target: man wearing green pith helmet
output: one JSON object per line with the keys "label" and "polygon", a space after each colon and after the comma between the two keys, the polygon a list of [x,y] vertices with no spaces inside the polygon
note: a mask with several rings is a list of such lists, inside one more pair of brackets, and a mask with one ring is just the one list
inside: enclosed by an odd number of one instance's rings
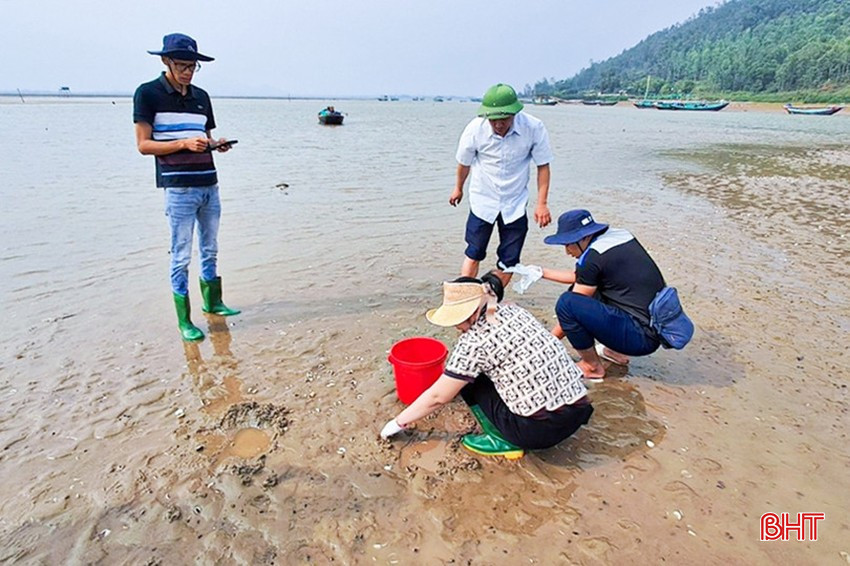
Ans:
{"label": "man wearing green pith helmet", "polygon": [[537,201],[534,212],[534,220],[542,228],[551,222],[548,199],[552,154],[547,131],[541,120],[520,111],[524,108],[512,86],[500,83],[487,90],[478,111],[478,116],[467,125],[460,138],[456,156],[458,162],[455,187],[449,199],[450,205],[455,206],[462,201],[464,184],[469,177],[470,211],[466,225],[465,241],[467,245],[460,275],[470,277],[477,277],[480,262],[486,257],[486,251],[494,226],[498,226],[497,273],[506,285],[512,275],[503,271],[520,263],[520,256],[528,229],[526,210],[529,195],[528,184],[530,179],[529,166],[532,160],[537,167]]}

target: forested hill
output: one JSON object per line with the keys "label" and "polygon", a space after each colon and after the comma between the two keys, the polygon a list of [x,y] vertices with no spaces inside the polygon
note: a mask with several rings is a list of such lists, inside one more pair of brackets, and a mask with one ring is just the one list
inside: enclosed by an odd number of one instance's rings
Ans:
{"label": "forested hill", "polygon": [[624,90],[642,97],[647,84],[647,77],[651,77],[650,93],[654,95],[746,92],[755,94],[800,91],[847,94],[850,83],[850,0],[731,0],[717,7],[704,9],[688,21],[656,33],[615,57],[592,65],[572,78],[551,83],[545,79],[534,86],[536,92],[571,97],[590,91],[613,93]]}

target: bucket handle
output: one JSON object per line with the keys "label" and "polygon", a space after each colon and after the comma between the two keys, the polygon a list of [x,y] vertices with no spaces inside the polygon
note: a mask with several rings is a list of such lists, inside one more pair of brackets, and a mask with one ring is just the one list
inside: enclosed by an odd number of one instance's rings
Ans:
{"label": "bucket handle", "polygon": [[[403,362],[408,366],[415,367],[419,366],[421,367],[430,365],[435,362]],[[396,365],[396,360],[390,353],[387,357],[387,361],[394,366]],[[448,356],[448,351],[442,355],[439,361],[443,364]]]}

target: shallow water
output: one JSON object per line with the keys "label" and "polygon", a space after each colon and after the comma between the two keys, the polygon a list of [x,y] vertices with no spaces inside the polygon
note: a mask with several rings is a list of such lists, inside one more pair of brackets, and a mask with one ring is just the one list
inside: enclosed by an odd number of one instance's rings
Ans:
{"label": "shallow water", "polygon": [[[0,560],[35,562],[371,563],[460,562],[610,563],[627,559],[761,563],[842,561],[847,552],[846,489],[847,449],[847,339],[850,323],[847,232],[850,122],[847,117],[795,117],[766,112],[677,113],[577,106],[528,108],[547,123],[555,153],[550,206],[554,215],[570,207],[589,207],[598,219],[631,229],[656,258],[669,283],[676,285],[699,332],[687,349],[636,360],[590,392],[596,409],[590,425],[564,444],[513,463],[474,457],[458,447],[460,435],[474,425],[458,402],[390,444],[376,440],[381,425],[398,411],[386,350],[401,337],[425,333],[451,343],[455,336],[430,326],[421,314],[439,301],[439,282],[460,270],[467,202],[455,209],[446,204],[454,181],[454,143],[476,106],[468,103],[336,101],[347,117],[344,127],[319,127],[315,115],[325,101],[216,100],[217,135],[241,140],[231,153],[216,155],[224,206],[219,260],[227,304],[244,309],[238,318],[203,318],[194,285],[195,321],[211,335],[199,346],[180,343],[169,294],[167,231],[161,191],[153,187],[153,161],[135,153],[129,99],[0,101],[0,151],[4,157],[0,235],[0,295],[6,315],[0,347],[0,475]],[[826,512],[818,542],[758,542],[758,521],[762,512]],[[526,296],[508,295],[550,324],[559,285],[541,281]],[[569,267],[563,251],[541,244],[548,229],[531,228],[524,262]]]}

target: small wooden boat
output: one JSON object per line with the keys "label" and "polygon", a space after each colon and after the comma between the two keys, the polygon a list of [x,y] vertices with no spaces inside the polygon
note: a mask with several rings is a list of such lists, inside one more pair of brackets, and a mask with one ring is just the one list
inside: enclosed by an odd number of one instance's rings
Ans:
{"label": "small wooden boat", "polygon": [[708,102],[704,101],[655,101],[655,107],[660,110],[676,110],[699,111],[718,111],[728,106],[729,102],[725,101]]}
{"label": "small wooden boat", "polygon": [[634,106],[640,109],[653,109],[657,108],[656,105],[656,101],[646,99],[634,102],[633,103]]}
{"label": "small wooden boat", "polygon": [[615,106],[619,101],[615,100],[593,99],[591,100],[582,100],[582,104],[590,106]]}
{"label": "small wooden boat", "polygon": [[785,110],[790,114],[813,115],[825,115],[827,116],[832,115],[840,111],[844,107],[835,105],[826,107],[796,107],[789,103],[789,104],[784,105]]}
{"label": "small wooden boat", "polygon": [[671,101],[654,101],[654,108],[661,110],[674,110],[679,109],[674,106],[678,103]]}
{"label": "small wooden boat", "polygon": [[537,105],[542,105],[551,106],[557,104],[557,100],[552,99],[547,95],[535,95],[532,100],[532,104]]}
{"label": "small wooden boat", "polygon": [[344,117],[343,113],[337,112],[333,107],[329,107],[324,109],[318,113],[318,119],[320,124],[327,125],[342,125]]}

